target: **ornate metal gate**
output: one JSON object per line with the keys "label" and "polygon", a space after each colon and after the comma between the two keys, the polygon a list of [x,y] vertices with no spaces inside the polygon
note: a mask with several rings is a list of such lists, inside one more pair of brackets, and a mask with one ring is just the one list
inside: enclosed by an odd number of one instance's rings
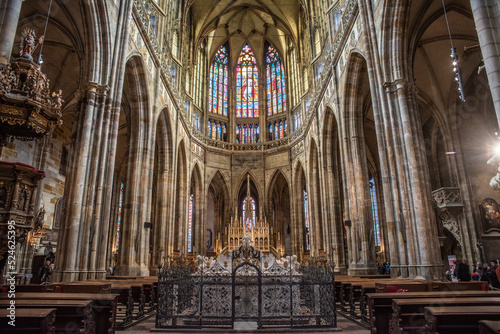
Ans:
{"label": "ornate metal gate", "polygon": [[237,248],[228,254],[222,254],[217,259],[198,256],[196,263],[181,259],[170,261],[160,269],[158,285],[158,308],[156,322],[156,327],[184,327],[199,328],[208,327],[233,328],[235,321],[243,321],[257,322],[258,328],[281,327],[336,327],[336,314],[335,310],[333,265],[328,265],[324,259],[308,259],[299,265],[295,256],[278,259],[271,255],[266,256],[257,249],[244,242],[243,246]]}

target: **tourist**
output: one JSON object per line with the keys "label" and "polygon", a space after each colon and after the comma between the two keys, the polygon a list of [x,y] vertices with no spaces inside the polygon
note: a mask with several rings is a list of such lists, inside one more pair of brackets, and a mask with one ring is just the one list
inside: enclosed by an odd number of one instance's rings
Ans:
{"label": "tourist", "polygon": [[495,260],[491,260],[486,273],[488,280],[493,288],[500,289],[500,283],[496,272],[498,268],[498,265],[496,261]]}
{"label": "tourist", "polygon": [[469,281],[471,280],[471,276],[469,267],[468,262],[466,258],[463,258],[461,263],[457,264],[455,271],[455,275],[460,283],[460,281]]}

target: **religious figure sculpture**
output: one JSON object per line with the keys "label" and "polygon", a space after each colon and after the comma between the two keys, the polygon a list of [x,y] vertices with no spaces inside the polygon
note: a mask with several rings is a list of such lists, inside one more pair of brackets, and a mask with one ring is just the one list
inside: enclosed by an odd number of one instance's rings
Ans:
{"label": "religious figure sculpture", "polygon": [[33,61],[32,55],[35,50],[38,46],[39,45],[43,43],[44,37],[45,36],[41,36],[38,41],[38,44],[36,44],[35,39],[36,35],[34,29],[30,28],[25,28],[21,34],[21,38],[20,47],[21,47],[20,56],[29,60]]}
{"label": "religious figure sculpture", "polygon": [[43,205],[42,206],[40,209],[34,221],[34,229],[33,229],[35,233],[41,231],[43,227],[44,221],[45,209]]}

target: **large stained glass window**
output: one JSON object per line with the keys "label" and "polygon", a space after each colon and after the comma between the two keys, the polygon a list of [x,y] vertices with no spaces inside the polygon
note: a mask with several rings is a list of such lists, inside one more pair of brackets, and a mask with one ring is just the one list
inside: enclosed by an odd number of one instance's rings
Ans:
{"label": "large stained glass window", "polygon": [[236,117],[259,117],[258,82],[258,71],[254,54],[249,45],[247,43],[243,48],[239,57],[236,72],[237,81],[236,84]]}
{"label": "large stained glass window", "polygon": [[120,232],[122,219],[122,215],[123,195],[124,187],[123,183],[121,183],[120,192],[119,202],[118,211],[117,234],[116,237],[116,251],[118,251],[119,247]]}
{"label": "large stained glass window", "polygon": [[209,107],[209,111],[215,113],[226,116],[228,115],[228,68],[229,56],[227,51],[227,47],[223,45],[217,52],[210,68]]}
{"label": "large stained glass window", "polygon": [[272,115],[286,111],[286,101],[285,78],[283,67],[279,55],[276,50],[272,45],[268,45],[266,53],[266,63],[267,85],[267,115]]}
{"label": "large stained glass window", "polygon": [[377,201],[375,183],[374,178],[371,178],[369,182],[370,195],[371,199],[372,215],[374,230],[374,234],[375,246],[381,246],[380,229],[378,215],[378,205]]}
{"label": "large stained glass window", "polygon": [[195,195],[191,194],[189,202],[189,207],[188,226],[188,252],[192,252],[193,250],[192,244],[193,228],[193,202],[194,196]]}
{"label": "large stained glass window", "polygon": [[306,250],[310,250],[310,228],[309,223],[308,204],[308,195],[307,193],[304,189],[303,191],[304,211],[304,216],[305,236],[305,240]]}

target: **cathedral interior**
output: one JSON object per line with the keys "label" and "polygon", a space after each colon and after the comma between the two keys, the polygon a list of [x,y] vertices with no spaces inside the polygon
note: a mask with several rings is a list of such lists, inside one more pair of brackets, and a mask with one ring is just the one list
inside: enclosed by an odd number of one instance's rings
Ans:
{"label": "cathedral interior", "polygon": [[[50,0],[38,1],[2,0],[0,47],[0,224],[2,228],[2,254],[6,254],[8,221],[15,220],[22,228],[16,244],[16,271],[36,282],[36,274],[47,258],[54,263],[52,281],[63,282],[102,279],[107,275],[155,276],[167,257],[214,256],[237,246],[244,233],[251,233],[253,245],[277,256],[296,255],[299,262],[310,257],[323,257],[334,263],[338,275],[376,274],[380,265],[390,262],[391,277],[445,279],[450,257],[469,259],[470,264],[500,258],[500,141],[498,134],[500,111],[500,5],[494,0],[395,1],[389,0]],[[27,119],[17,117],[27,109]]]}

